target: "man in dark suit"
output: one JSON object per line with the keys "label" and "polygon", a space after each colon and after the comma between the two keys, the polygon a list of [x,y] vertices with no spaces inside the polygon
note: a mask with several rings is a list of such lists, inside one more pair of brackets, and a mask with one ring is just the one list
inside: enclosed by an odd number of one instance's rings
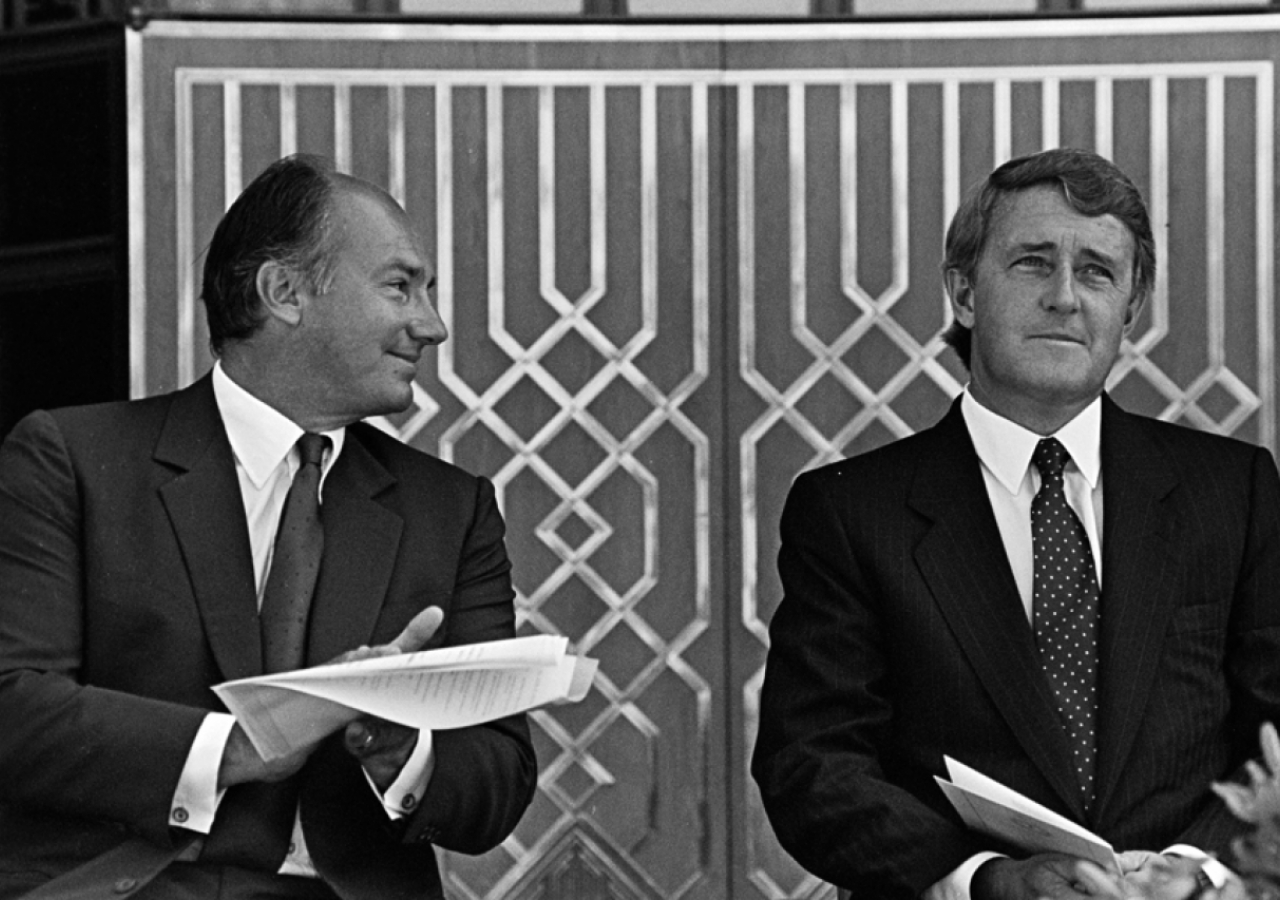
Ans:
{"label": "man in dark suit", "polygon": [[[1104,382],[1153,282],[1155,260],[1147,212],[1135,187],[1115,166],[1090,153],[1058,149],[1000,166],[961,206],[947,234],[945,272],[955,323],[948,337],[970,370],[969,386],[934,427],[878,450],[804,474],[795,481],[782,516],[779,567],[785,595],[773,619],[753,772],[779,840],[805,868],[861,898],[1116,896],[1156,884],[1160,858],[1223,851],[1238,828],[1208,788],[1256,753],[1259,723],[1280,717],[1280,478],[1266,450],[1126,413],[1104,394]],[[1069,857],[1021,852],[965,829],[933,780],[945,774],[946,754],[1106,837],[1121,854],[1124,880]],[[1184,867],[1159,888],[1161,897],[1186,897],[1200,875]],[[1047,562],[1069,558],[1072,576],[1054,583]]]}
{"label": "man in dark suit", "polygon": [[[435,734],[365,717],[306,751],[269,763],[261,758],[209,688],[218,682],[262,673],[281,637],[258,611],[274,594],[272,573],[315,550],[305,602],[293,626],[299,666],[510,637],[514,635],[513,588],[492,484],[399,443],[360,420],[407,408],[419,355],[448,335],[434,308],[434,274],[420,238],[401,208],[384,191],[296,156],[274,164],[248,187],[219,224],[207,254],[203,291],[217,362],[211,374],[173,394],[132,402],[32,414],[16,426],[0,454],[0,897],[11,898],[44,884],[42,896],[406,898],[443,896],[432,846],[482,853],[510,834],[533,795],[537,770],[524,716]],[[276,537],[306,519],[290,503],[307,467],[318,473],[309,501],[320,539],[286,551]],[[302,581],[303,565],[275,579]]]}

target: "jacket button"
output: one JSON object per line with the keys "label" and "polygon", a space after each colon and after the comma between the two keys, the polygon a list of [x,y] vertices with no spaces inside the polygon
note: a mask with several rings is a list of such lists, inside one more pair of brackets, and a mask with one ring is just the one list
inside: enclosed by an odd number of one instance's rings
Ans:
{"label": "jacket button", "polygon": [[137,880],[133,878],[120,878],[113,885],[114,892],[118,894],[125,894],[130,892],[137,887]]}

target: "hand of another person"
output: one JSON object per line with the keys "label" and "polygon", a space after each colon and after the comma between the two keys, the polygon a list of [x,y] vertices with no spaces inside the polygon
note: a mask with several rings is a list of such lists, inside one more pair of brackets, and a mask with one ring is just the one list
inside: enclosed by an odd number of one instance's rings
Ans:
{"label": "hand of another person", "polygon": [[1192,896],[1197,890],[1197,876],[1200,866],[1198,862],[1184,857],[1168,856],[1149,851],[1128,851],[1118,855],[1127,896],[1147,900],[1183,900]]}
{"label": "hand of another person", "polygon": [[1177,855],[1164,855],[1147,851],[1128,851],[1118,855],[1127,898],[1148,900],[1245,900],[1245,891],[1240,880],[1231,876],[1221,889],[1208,888],[1201,890],[1196,878],[1202,866],[1199,860]]}
{"label": "hand of another person", "polygon": [[993,859],[981,864],[973,878],[970,892],[973,900],[1077,900],[1081,898],[1107,898],[1111,900],[1123,900],[1126,896],[1119,877],[1086,860],[1061,854],[1040,854],[1021,860],[1002,858]]}
{"label": "hand of another person", "polygon": [[[384,792],[393,783],[412,754],[418,738],[418,729],[370,716],[364,716],[347,725],[344,735],[345,748],[360,762],[378,789]],[[444,619],[440,607],[431,606],[419,613],[396,638],[387,644],[370,647],[361,647],[341,655],[332,662],[347,662],[414,652],[422,648],[434,634]]]}

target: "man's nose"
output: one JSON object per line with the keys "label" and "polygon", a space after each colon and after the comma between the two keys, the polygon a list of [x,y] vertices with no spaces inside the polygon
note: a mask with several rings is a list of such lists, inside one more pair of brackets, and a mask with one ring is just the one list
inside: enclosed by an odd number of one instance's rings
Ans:
{"label": "man's nose", "polygon": [[1073,312],[1079,308],[1079,299],[1077,295],[1077,285],[1074,272],[1067,266],[1058,266],[1052,275],[1043,298],[1043,302],[1046,308],[1064,312]]}
{"label": "man's nose", "polygon": [[427,292],[423,291],[414,306],[414,314],[409,323],[408,330],[412,338],[428,345],[438,345],[448,338],[448,330]]}

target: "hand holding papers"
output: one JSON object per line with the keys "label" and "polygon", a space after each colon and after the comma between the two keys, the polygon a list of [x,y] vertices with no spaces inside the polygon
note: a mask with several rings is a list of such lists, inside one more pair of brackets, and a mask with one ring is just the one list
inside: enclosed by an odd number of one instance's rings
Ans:
{"label": "hand holding papers", "polygon": [[951,782],[936,778],[939,785],[966,824],[973,829],[1034,852],[1058,852],[1089,860],[1115,873],[1120,870],[1112,845],[1086,829],[949,757],[944,757]]}
{"label": "hand holding papers", "polygon": [[262,757],[269,761],[314,744],[361,715],[371,715],[416,728],[441,730],[466,727],[552,703],[577,702],[585,696],[598,665],[596,660],[568,655],[566,638],[541,635],[347,662],[226,682],[213,688],[238,721]]}

